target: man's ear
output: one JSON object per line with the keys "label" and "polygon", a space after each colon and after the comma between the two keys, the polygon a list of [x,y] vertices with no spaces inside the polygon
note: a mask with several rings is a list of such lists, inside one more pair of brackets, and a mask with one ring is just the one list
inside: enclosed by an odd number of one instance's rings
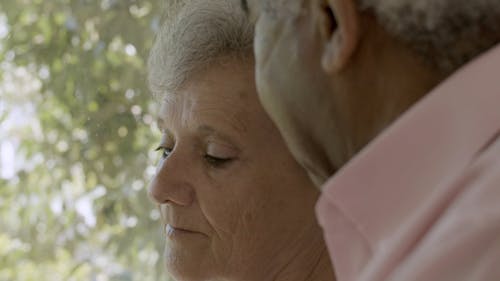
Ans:
{"label": "man's ear", "polygon": [[320,27],[324,46],[321,58],[321,63],[324,71],[328,73],[339,72],[346,66],[356,50],[359,39],[359,14],[355,0],[321,0],[322,6],[320,11]]}

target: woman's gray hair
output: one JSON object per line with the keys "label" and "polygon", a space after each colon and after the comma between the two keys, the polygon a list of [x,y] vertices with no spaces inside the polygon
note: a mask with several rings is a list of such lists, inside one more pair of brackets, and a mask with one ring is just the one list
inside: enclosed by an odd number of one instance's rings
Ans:
{"label": "woman's gray hair", "polygon": [[476,56],[500,42],[500,0],[358,0],[362,9],[372,10],[380,23],[392,34],[406,43],[420,54],[428,62],[444,71],[453,71]]}
{"label": "woman's gray hair", "polygon": [[155,97],[160,97],[167,92],[173,92],[182,87],[188,78],[227,58],[239,59],[243,62],[248,61],[253,57],[253,26],[241,9],[239,1],[235,0],[167,0],[166,5],[166,11],[162,26],[158,33],[150,54],[148,62],[148,80],[150,89]]}

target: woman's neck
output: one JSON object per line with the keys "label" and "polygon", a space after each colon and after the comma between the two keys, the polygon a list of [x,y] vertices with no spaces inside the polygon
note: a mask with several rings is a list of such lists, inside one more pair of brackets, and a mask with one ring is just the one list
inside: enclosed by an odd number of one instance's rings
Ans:
{"label": "woman's neck", "polygon": [[296,253],[291,259],[278,273],[272,280],[275,281],[334,281],[336,280],[327,248],[321,235],[320,241],[311,241],[311,243],[304,248],[304,250]]}
{"label": "woman's neck", "polygon": [[322,252],[311,273],[306,280],[309,281],[328,281],[326,280],[334,281],[336,280],[331,261],[329,255],[328,251],[325,246]]}

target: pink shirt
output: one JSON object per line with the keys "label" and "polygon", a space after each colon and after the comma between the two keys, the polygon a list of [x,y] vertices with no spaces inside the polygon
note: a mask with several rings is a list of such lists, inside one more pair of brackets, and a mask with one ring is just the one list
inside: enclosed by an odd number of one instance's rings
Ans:
{"label": "pink shirt", "polygon": [[437,87],[408,111],[356,156],[325,184],[322,195],[317,205],[317,213],[337,276],[338,281],[442,281],[475,280],[500,281],[500,45],[461,69]]}

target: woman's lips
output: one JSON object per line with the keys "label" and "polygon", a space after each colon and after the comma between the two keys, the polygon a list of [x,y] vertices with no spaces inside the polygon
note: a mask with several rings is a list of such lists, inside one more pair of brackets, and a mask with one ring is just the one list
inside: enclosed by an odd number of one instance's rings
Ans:
{"label": "woman's lips", "polygon": [[197,232],[177,227],[175,227],[169,224],[166,224],[165,228],[165,232],[168,237],[171,237],[178,234],[192,234],[197,233]]}
{"label": "woman's lips", "polygon": [[168,236],[174,235],[173,234],[175,230],[175,228],[173,228],[170,224],[166,224],[165,231],[167,235]]}

